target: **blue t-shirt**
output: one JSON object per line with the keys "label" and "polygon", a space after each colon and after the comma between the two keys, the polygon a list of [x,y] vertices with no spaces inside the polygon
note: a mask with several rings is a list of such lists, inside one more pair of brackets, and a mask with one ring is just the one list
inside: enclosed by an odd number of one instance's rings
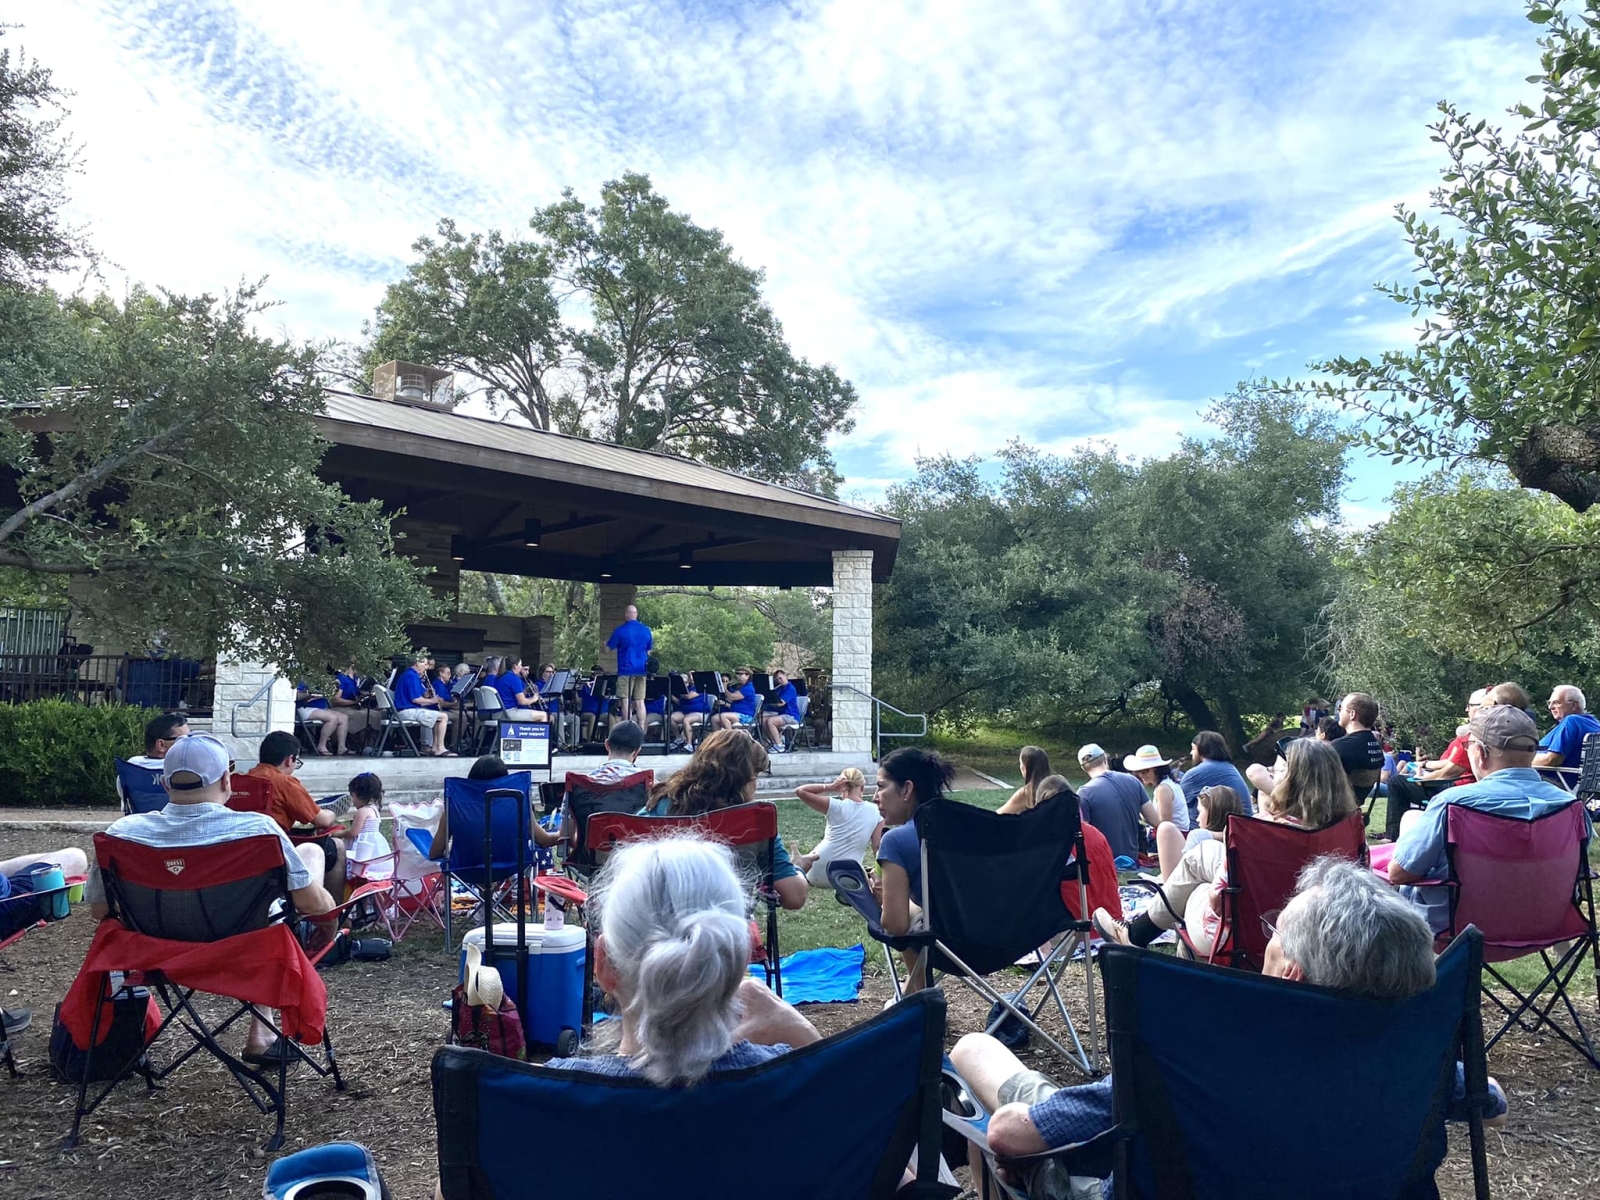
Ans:
{"label": "blue t-shirt", "polygon": [[786,683],[782,688],[776,689],[769,695],[763,707],[767,711],[791,715],[795,715],[797,707],[797,694],[794,685]]}
{"label": "blue t-shirt", "polygon": [[584,683],[579,690],[581,712],[586,714],[599,715],[605,710],[605,701],[597,697],[594,683]]}
{"label": "blue t-shirt", "polygon": [[1198,795],[1204,787],[1221,785],[1233,788],[1241,801],[1245,815],[1253,815],[1250,786],[1232,763],[1212,760],[1202,760],[1188,770],[1182,777],[1181,788],[1189,808],[1191,828],[1198,828]]}
{"label": "blue t-shirt", "polygon": [[514,673],[508,673],[498,677],[494,685],[501,698],[505,710],[515,710],[525,707],[518,696],[529,691],[526,681]]}
{"label": "blue t-shirt", "polygon": [[308,685],[303,681],[299,681],[296,686],[297,696],[297,706],[310,709],[326,709],[330,707],[330,702],[322,695],[312,696]]}
{"label": "blue t-shirt", "polygon": [[752,716],[756,713],[759,702],[756,690],[752,683],[747,682],[740,687],[733,689],[741,698],[731,702],[730,708],[735,712],[747,716]]}
{"label": "blue t-shirt", "polygon": [[920,843],[914,823],[908,822],[885,831],[876,855],[880,863],[892,863],[902,869],[908,877],[911,901],[919,905],[923,904]]}
{"label": "blue t-shirt", "polygon": [[339,673],[336,678],[339,694],[342,699],[353,701],[358,699],[360,690],[358,679],[346,673]]}
{"label": "blue t-shirt", "polygon": [[425,694],[424,681],[421,674],[413,667],[400,675],[396,682],[394,692],[395,706],[398,712],[418,707],[416,701]]}
{"label": "blue t-shirt", "polygon": [[617,652],[617,664],[618,674],[624,676],[646,675],[649,651],[653,648],[653,635],[649,628],[637,620],[629,620],[618,626],[608,638],[607,648]]}
{"label": "blue t-shirt", "polygon": [[665,715],[666,698],[664,696],[645,700],[645,710],[647,714],[652,714]]}
{"label": "blue t-shirt", "polygon": [[680,698],[678,702],[679,711],[686,713],[696,713],[700,714],[709,713],[712,707],[712,697],[704,693],[697,693],[693,696]]}
{"label": "blue t-shirt", "polygon": [[1581,764],[1582,743],[1586,735],[1600,732],[1600,720],[1585,712],[1567,714],[1539,741],[1539,748],[1561,755],[1561,767],[1576,768]]}
{"label": "blue t-shirt", "polygon": [[[1419,819],[1403,831],[1394,848],[1392,861],[1408,872],[1430,879],[1446,879],[1449,871],[1446,853],[1447,816],[1449,804],[1460,804],[1482,811],[1522,820],[1537,819],[1575,800],[1571,794],[1542,778],[1533,768],[1507,768],[1494,772],[1475,783],[1448,788],[1431,799]],[[1445,932],[1449,925],[1449,889],[1442,887],[1402,887],[1398,890],[1428,918],[1435,933]]]}

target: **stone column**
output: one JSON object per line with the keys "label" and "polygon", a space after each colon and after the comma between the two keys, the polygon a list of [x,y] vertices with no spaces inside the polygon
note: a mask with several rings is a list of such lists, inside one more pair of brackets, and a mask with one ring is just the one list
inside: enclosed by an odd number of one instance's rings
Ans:
{"label": "stone column", "polygon": [[[216,685],[213,712],[212,733],[227,746],[241,770],[257,763],[260,742],[267,733],[277,730],[294,732],[294,690],[291,682],[279,676],[275,667],[267,664],[242,663],[219,657],[216,666]],[[270,680],[272,686],[253,704],[249,704]]]}
{"label": "stone column", "polygon": [[873,555],[871,551],[845,550],[833,552],[833,621],[834,625],[832,682],[832,748],[835,753],[872,753],[872,706],[866,696],[872,691],[872,577]]}
{"label": "stone column", "polygon": [[[606,673],[614,673],[617,668],[616,651],[606,649],[605,644],[614,629],[623,622],[625,607],[636,602],[637,586],[630,584],[602,584],[599,588],[598,644],[596,660]],[[648,614],[641,614],[641,619],[648,625]]]}

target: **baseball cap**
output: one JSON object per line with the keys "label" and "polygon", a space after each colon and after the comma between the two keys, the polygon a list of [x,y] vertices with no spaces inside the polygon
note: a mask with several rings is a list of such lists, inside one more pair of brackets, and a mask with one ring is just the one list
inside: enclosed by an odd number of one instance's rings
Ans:
{"label": "baseball cap", "polygon": [[1107,757],[1106,751],[1097,743],[1090,743],[1081,747],[1077,753],[1077,759],[1080,764]]}
{"label": "baseball cap", "polygon": [[178,739],[163,757],[163,774],[167,787],[173,790],[194,790],[216,784],[228,773],[230,760],[228,751],[219,740],[209,734],[197,733]]}
{"label": "baseball cap", "polygon": [[1504,705],[1478,709],[1470,721],[1470,733],[1488,749],[1530,752],[1538,748],[1537,726],[1532,718],[1523,710]]}

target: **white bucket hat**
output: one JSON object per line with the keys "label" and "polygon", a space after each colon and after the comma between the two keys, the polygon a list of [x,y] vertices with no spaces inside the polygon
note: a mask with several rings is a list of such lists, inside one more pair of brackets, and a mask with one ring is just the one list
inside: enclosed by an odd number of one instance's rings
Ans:
{"label": "white bucket hat", "polygon": [[1140,746],[1135,754],[1125,757],[1123,761],[1124,769],[1131,772],[1161,767],[1169,765],[1171,760],[1163,757],[1157,747],[1151,744]]}

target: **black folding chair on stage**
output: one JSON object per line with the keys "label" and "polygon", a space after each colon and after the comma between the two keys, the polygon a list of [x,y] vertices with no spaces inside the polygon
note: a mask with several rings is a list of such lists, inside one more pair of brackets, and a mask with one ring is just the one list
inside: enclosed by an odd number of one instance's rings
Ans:
{"label": "black folding chair on stage", "polygon": [[[336,927],[338,910],[315,918],[308,928],[325,932],[322,947],[308,954],[298,930],[280,838],[264,835],[199,846],[154,848],[102,834],[94,835],[95,850],[111,915],[99,925],[82,968],[61,1006],[60,1017],[81,1057],[78,1098],[66,1148],[77,1143],[82,1120],[110,1096],[118,1083],[136,1073],[144,1076],[149,1090],[202,1050],[222,1064],[258,1110],[276,1119],[267,1150],[281,1147],[288,1102],[287,1071],[291,1058],[345,1088],[326,1026],[326,990],[315,967],[347,931]],[[96,1058],[104,1053],[106,1020],[116,1020],[117,1001],[136,1003],[148,988],[146,1036],[136,1055],[109,1066]],[[239,1020],[253,1016],[275,1032],[281,1050],[275,1065],[254,1066],[224,1049],[219,1039]],[[174,1025],[192,1042],[165,1067],[150,1065],[145,1054]],[[207,1020],[193,1000],[197,992],[225,998],[237,1004],[223,1020]],[[302,1047],[321,1043],[320,1061]],[[269,1018],[273,1008],[282,1012],[281,1028]],[[90,1099],[91,1082],[105,1085]]]}
{"label": "black folding chair on stage", "polygon": [[[922,804],[914,818],[921,843],[924,927],[896,937],[886,932],[860,863],[835,860],[827,874],[838,895],[867,919],[870,936],[884,945],[897,998],[902,993],[893,951],[913,951],[921,955],[919,966],[931,986],[936,971],[950,974],[998,1008],[986,1031],[991,1033],[1010,1017],[1019,1021],[1073,1067],[1090,1077],[1098,1072],[1098,1045],[1094,974],[1088,953],[1091,924],[1074,918],[1065,901],[1064,888],[1077,889],[1080,912],[1089,913],[1087,886],[1089,869],[1078,805],[1066,795],[1023,813],[1007,816],[947,799]],[[1078,949],[1083,949],[1089,1032],[1087,1053],[1058,989],[1062,974]],[[1042,958],[1020,989],[1009,995],[993,987],[984,977],[1018,964],[1037,952]],[[1071,1043],[1072,1050],[1035,1023],[1047,997],[1053,1000]],[[1031,1007],[1026,999],[1037,987],[1043,991]]]}

